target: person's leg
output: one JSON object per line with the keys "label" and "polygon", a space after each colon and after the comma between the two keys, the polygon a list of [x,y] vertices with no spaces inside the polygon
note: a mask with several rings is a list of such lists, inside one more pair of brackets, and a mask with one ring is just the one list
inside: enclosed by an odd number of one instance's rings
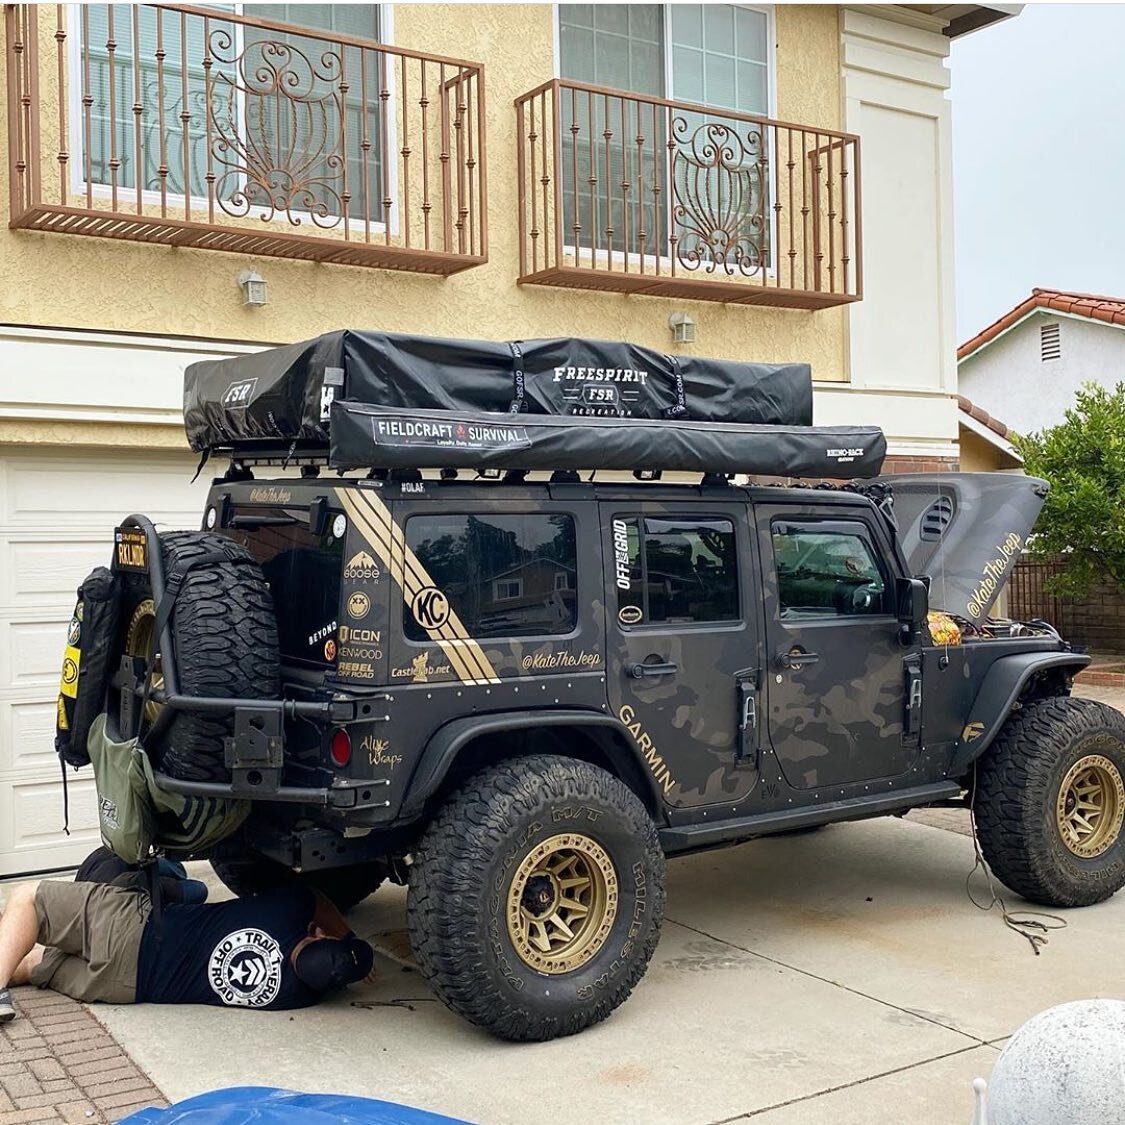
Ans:
{"label": "person's leg", "polygon": [[7,906],[0,918],[0,1023],[12,1020],[16,1014],[8,990],[9,984],[16,983],[17,971],[26,957],[32,952],[36,944],[39,924],[35,904],[38,883],[18,885],[10,893]]}
{"label": "person's leg", "polygon": [[31,983],[31,975],[43,960],[46,948],[38,943],[23,960],[17,968],[10,983],[14,986],[23,986]]}
{"label": "person's leg", "polygon": [[0,989],[6,989],[12,980],[17,968],[36,945],[39,926],[35,903],[38,882],[18,885],[11,891],[7,906],[0,917]]}

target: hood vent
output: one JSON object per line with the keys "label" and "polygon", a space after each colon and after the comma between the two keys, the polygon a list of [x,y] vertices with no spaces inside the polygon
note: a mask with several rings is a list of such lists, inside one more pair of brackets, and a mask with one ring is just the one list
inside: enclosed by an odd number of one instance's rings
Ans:
{"label": "hood vent", "polygon": [[940,540],[941,536],[952,520],[953,514],[953,502],[951,497],[943,495],[933,502],[922,517],[919,533],[919,538],[924,541],[931,542]]}

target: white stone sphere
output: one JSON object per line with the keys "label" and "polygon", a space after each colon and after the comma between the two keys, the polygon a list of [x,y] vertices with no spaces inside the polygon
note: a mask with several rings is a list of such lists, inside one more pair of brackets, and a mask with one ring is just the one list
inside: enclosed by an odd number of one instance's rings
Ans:
{"label": "white stone sphere", "polygon": [[1085,1000],[1063,1004],[1038,1013],[1019,1028],[997,1059],[988,1086],[988,1125],[1125,1125],[1125,1002],[1117,1000]]}

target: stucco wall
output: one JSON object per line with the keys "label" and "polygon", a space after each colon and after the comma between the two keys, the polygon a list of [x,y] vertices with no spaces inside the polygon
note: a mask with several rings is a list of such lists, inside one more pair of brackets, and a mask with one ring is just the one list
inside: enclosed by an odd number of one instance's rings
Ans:
{"label": "stucco wall", "polygon": [[[395,5],[393,39],[399,45],[483,61],[486,69],[490,262],[444,280],[385,271],[19,231],[0,226],[0,323],[70,327],[262,342],[290,341],[345,325],[454,336],[525,337],[574,334],[629,339],[666,350],[673,348],[667,320],[672,309],[687,308],[697,323],[696,354],[753,359],[810,361],[817,380],[845,379],[844,311],[803,312],[516,286],[517,252],[514,97],[554,75],[553,7],[546,5]],[[832,8],[777,8],[777,115],[821,128],[839,126],[838,16]],[[258,270],[269,282],[269,305],[255,310],[243,308],[236,278],[246,267]],[[7,160],[0,162],[0,198],[7,200]]]}
{"label": "stucco wall", "polygon": [[[958,372],[960,392],[1017,432],[1029,433],[1062,422],[1066,409],[1074,405],[1076,389],[1089,380],[1110,387],[1125,379],[1125,329],[1043,310],[1035,312],[1006,333],[961,362]],[[1059,325],[1060,358],[1044,361],[1041,357],[1040,329],[1049,324]]]}

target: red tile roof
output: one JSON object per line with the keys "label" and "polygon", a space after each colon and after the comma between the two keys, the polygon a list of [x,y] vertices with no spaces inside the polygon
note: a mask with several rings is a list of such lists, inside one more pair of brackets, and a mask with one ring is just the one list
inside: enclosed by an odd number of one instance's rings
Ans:
{"label": "red tile roof", "polygon": [[958,362],[994,339],[1028,314],[1038,309],[1053,310],[1113,324],[1125,325],[1125,298],[1120,298],[1040,288],[1034,288],[1031,296],[960,346],[957,351]]}
{"label": "red tile roof", "polygon": [[992,416],[963,395],[957,394],[956,398],[959,409],[973,418],[1003,438],[1007,438],[1011,433],[1010,428]]}

